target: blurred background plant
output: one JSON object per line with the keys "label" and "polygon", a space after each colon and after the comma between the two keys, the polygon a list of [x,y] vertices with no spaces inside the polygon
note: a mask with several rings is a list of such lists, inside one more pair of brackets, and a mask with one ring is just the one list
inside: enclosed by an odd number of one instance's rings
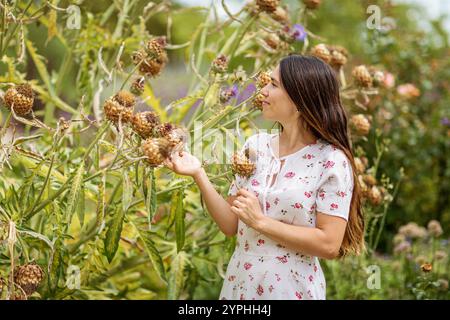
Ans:
{"label": "blurred background plant", "polygon": [[[0,82],[1,106],[0,247],[0,298],[18,299],[217,299],[226,267],[236,239],[223,236],[208,215],[193,181],[173,174],[157,165],[163,156],[159,138],[175,125],[193,135],[196,121],[202,121],[204,133],[187,143],[187,149],[198,143],[212,155],[204,165],[220,193],[225,194],[233,177],[230,165],[218,159],[229,159],[231,155],[218,147],[220,134],[231,139],[237,149],[251,133],[274,126],[261,118],[259,93],[266,75],[288,53],[314,54],[334,67],[341,81],[341,96],[349,113],[353,147],[364,196],[364,206],[367,224],[367,254],[342,261],[324,261],[328,299],[448,299],[449,251],[449,154],[450,120],[449,107],[450,52],[444,18],[424,21],[414,18],[421,8],[389,1],[322,1],[318,0],[248,1],[232,10],[227,1],[203,2],[198,6],[184,6],[174,1],[11,1],[1,0]],[[382,19],[380,28],[370,28],[368,7],[376,4]],[[34,93],[32,110],[26,109],[24,91],[15,85],[29,83]]]}

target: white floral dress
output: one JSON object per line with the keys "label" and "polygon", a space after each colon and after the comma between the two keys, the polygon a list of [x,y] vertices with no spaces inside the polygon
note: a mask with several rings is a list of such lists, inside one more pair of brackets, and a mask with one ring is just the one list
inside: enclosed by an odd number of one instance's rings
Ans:
{"label": "white floral dress", "polygon": [[[322,139],[306,146],[294,153],[280,158],[276,157],[270,142],[278,134],[259,133],[248,138],[242,149],[249,147],[256,156],[256,171],[250,178],[236,176],[227,195],[236,195],[238,188],[244,188],[254,192],[260,202],[264,214],[279,221],[289,224],[311,227],[315,227],[316,211],[348,219],[353,187],[352,168],[344,152]],[[219,299],[246,299],[325,299],[326,295],[325,279],[317,257],[305,255],[285,247],[275,241],[251,228],[239,220],[236,248],[229,262]]]}

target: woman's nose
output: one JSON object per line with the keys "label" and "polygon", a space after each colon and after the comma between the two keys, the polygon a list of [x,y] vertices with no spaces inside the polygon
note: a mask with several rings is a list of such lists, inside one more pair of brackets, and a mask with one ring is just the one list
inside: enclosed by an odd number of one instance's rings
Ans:
{"label": "woman's nose", "polygon": [[268,94],[267,85],[261,89],[261,93],[266,97],[268,97]]}

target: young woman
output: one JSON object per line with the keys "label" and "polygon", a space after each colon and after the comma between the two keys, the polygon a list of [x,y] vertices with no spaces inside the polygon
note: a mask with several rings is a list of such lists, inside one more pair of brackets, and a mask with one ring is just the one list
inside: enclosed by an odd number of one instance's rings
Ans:
{"label": "young woman", "polygon": [[228,236],[237,235],[237,245],[229,264],[219,299],[326,299],[325,279],[318,259],[333,259],[350,253],[359,254],[364,248],[364,222],[361,207],[361,199],[354,161],[347,130],[347,115],[340,101],[339,86],[334,70],[318,58],[298,55],[291,55],[282,59],[272,73],[272,82],[262,89],[262,94],[266,97],[262,110],[263,118],[277,122],[281,127],[281,134],[260,133],[250,137],[242,147],[256,150],[256,170],[250,178],[236,177],[231,186],[226,200],[214,189],[198,159],[186,152],[174,154],[165,164],[176,173],[193,177],[201,190],[209,212],[220,228]]}

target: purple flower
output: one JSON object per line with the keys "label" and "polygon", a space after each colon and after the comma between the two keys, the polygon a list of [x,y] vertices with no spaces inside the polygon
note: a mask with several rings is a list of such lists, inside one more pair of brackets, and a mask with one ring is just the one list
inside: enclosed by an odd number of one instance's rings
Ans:
{"label": "purple flower", "polygon": [[238,92],[238,85],[236,84],[235,83],[231,89],[232,96],[236,96]]}
{"label": "purple flower", "polygon": [[450,126],[450,119],[447,117],[443,117],[445,118],[441,118],[441,125],[446,126]]}
{"label": "purple flower", "polygon": [[302,25],[298,24],[294,24],[293,29],[293,37],[294,37],[296,41],[304,41],[307,35],[305,28]]}
{"label": "purple flower", "polygon": [[252,95],[253,95],[256,89],[256,87],[254,83],[250,83],[241,93],[240,92],[237,98],[236,104],[238,104],[247,99]]}

